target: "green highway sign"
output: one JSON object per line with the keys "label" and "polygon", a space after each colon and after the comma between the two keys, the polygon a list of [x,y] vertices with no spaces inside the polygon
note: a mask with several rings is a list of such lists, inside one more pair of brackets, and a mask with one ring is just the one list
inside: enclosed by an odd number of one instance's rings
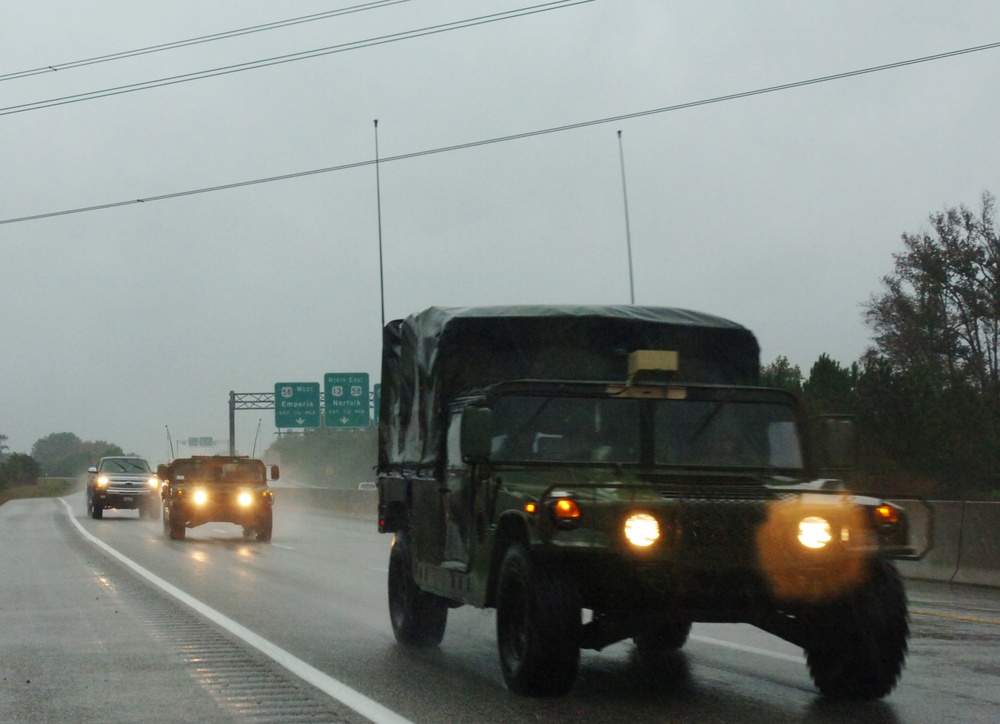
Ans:
{"label": "green highway sign", "polygon": [[297,427],[302,428],[314,428],[320,426],[320,387],[318,383],[306,382],[275,383],[274,403],[275,415],[275,426],[279,428]]}
{"label": "green highway sign", "polygon": [[327,428],[369,427],[370,423],[369,402],[369,373],[326,373],[324,377],[325,410],[324,423]]}

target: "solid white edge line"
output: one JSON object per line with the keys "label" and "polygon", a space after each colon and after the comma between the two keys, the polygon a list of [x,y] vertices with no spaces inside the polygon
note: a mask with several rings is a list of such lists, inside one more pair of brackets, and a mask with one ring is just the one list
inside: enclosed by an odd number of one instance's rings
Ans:
{"label": "solid white edge line", "polygon": [[69,503],[65,499],[59,498],[65,507],[69,519],[84,538],[96,545],[171,596],[209,619],[270,658],[289,671],[376,724],[413,724],[408,720],[310,665],[174,586],[125,556],[87,531],[76,519]]}
{"label": "solid white edge line", "polygon": [[763,656],[795,663],[803,663],[803,657],[759,648],[730,642],[699,635],[691,635],[690,639],[699,642],[718,646],[724,648]]}

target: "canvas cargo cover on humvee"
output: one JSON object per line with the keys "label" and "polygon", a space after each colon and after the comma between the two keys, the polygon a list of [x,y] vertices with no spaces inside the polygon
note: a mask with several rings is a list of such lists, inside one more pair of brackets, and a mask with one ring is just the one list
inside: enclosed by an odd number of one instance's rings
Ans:
{"label": "canvas cargo cover on humvee", "polygon": [[679,352],[679,368],[672,379],[692,383],[758,384],[758,344],[753,334],[741,325],[719,317],[681,309],[637,306],[517,306],[445,308],[433,307],[413,316],[388,323],[384,329],[381,389],[379,467],[383,472],[393,465],[431,465],[438,459],[449,404],[460,396],[499,382],[522,379],[547,380],[602,380],[623,382],[627,379],[628,353],[637,350],[671,350]]}

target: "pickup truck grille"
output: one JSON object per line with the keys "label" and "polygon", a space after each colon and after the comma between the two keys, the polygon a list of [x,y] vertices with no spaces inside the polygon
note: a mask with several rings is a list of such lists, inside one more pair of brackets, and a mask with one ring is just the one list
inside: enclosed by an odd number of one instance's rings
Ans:
{"label": "pickup truck grille", "polygon": [[113,480],[108,483],[107,492],[120,495],[138,495],[147,493],[150,489],[145,480],[123,481]]}

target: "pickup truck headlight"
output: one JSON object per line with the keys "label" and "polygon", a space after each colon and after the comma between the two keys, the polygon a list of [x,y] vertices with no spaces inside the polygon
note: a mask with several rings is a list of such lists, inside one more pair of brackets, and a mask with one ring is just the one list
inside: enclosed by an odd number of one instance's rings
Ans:
{"label": "pickup truck headlight", "polygon": [[109,480],[107,476],[101,476],[97,478],[96,483],[97,487],[104,488],[108,486]]}
{"label": "pickup truck headlight", "polygon": [[147,484],[151,489],[155,489],[159,487],[159,480],[154,477],[148,479]]}

